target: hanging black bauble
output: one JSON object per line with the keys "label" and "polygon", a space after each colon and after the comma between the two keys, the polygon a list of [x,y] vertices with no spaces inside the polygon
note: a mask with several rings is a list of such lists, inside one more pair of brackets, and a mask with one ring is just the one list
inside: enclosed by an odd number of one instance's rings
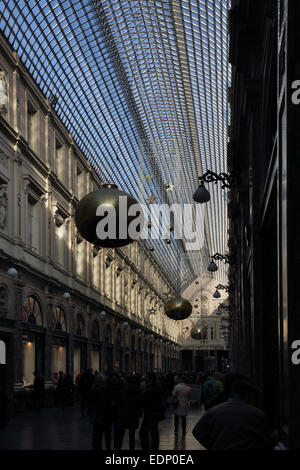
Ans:
{"label": "hanging black bauble", "polygon": [[188,318],[191,314],[192,310],[192,306],[189,301],[186,300],[179,296],[174,298],[167,301],[164,307],[165,313],[169,318],[176,320],[182,320]]}
{"label": "hanging black bauble", "polygon": [[[138,231],[141,234],[144,224],[144,217],[142,208],[134,198],[129,194],[123,191],[119,190],[117,186],[113,184],[105,184],[100,190],[96,190],[90,193],[81,199],[77,206],[75,214],[75,223],[78,231],[84,239],[93,244],[103,247],[121,247],[129,244],[136,239],[129,236],[128,231],[129,224],[136,219],[142,222],[136,226]],[[132,215],[128,215],[129,208],[134,205],[137,205],[138,210]]]}
{"label": "hanging black bauble", "polygon": [[194,201],[200,203],[205,203],[209,201],[210,199],[210,195],[209,193],[202,183],[202,184],[199,185],[198,189],[194,192],[193,197]]}

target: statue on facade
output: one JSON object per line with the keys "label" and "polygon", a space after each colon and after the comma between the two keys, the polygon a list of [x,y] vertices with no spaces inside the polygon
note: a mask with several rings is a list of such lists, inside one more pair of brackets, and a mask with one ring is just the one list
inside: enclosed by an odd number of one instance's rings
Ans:
{"label": "statue on facade", "polygon": [[0,70],[0,115],[6,115],[8,111],[8,91],[7,80],[7,76],[6,72]]}
{"label": "statue on facade", "polygon": [[0,228],[3,229],[4,229],[6,225],[7,213],[8,204],[7,191],[7,184],[0,184]]}

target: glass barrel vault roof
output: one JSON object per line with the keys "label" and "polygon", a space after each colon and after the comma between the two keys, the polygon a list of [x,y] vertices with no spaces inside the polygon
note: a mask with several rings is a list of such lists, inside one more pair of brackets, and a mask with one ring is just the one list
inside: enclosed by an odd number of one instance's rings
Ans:
{"label": "glass barrel vault roof", "polygon": [[[149,197],[154,195],[156,203],[194,204],[192,196],[198,184],[198,177],[208,169],[218,173],[226,171],[227,131],[230,119],[227,90],[230,85],[230,67],[228,63],[227,15],[231,0],[124,0],[38,1],[0,1],[0,28],[47,98],[57,97],[56,112],[80,148],[94,167],[103,182],[112,182],[131,193],[146,205]],[[202,210],[202,221],[198,236],[201,242],[201,250],[187,252],[186,241],[173,239],[168,246],[163,240],[142,242],[155,248],[151,254],[159,264],[174,287],[183,289],[197,277],[208,276],[206,269],[211,253],[227,253],[227,191],[212,183],[209,187],[211,201]],[[214,276],[221,281],[226,280],[225,266],[220,264],[220,268]],[[165,190],[168,184],[175,185],[172,190]],[[153,176],[150,182],[145,179],[148,174]]]}

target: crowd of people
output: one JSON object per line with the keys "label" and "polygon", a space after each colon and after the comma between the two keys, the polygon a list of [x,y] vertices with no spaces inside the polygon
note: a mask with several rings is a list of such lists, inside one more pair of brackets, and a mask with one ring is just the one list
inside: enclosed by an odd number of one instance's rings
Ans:
{"label": "crowd of people", "polygon": [[[180,428],[183,438],[187,431],[187,416],[190,405],[204,405],[204,413],[192,430],[193,435],[203,447],[210,450],[227,449],[272,449],[278,440],[277,432],[272,432],[262,410],[262,392],[249,382],[247,377],[233,372],[225,374],[216,373],[186,372],[158,373],[150,372],[143,376],[139,374],[129,375],[113,373],[106,377],[96,371],[90,369],[77,375],[74,384],[70,375],[60,372],[53,377],[55,388],[55,402],[64,410],[66,406],[72,406],[77,399],[80,403],[81,415],[90,418],[93,430],[92,445],[94,450],[102,450],[105,442],[105,449],[121,450],[126,429],[128,429],[130,450],[135,450],[138,433],[142,450],[158,451],[159,447],[159,422],[165,419],[167,410],[174,415],[174,435],[177,436]],[[44,380],[37,370],[33,387],[34,410],[40,410],[42,403]],[[192,400],[192,385],[197,385],[198,396]]]}

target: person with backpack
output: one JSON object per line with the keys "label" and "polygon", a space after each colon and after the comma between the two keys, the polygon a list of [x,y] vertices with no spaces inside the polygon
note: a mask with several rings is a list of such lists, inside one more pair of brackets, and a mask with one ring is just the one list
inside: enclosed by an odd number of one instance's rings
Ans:
{"label": "person with backpack", "polygon": [[223,384],[220,380],[213,376],[208,376],[206,380],[203,384],[201,388],[201,401],[203,402],[205,410],[207,410],[211,407],[213,402],[215,402],[216,397],[222,393],[224,388]]}

